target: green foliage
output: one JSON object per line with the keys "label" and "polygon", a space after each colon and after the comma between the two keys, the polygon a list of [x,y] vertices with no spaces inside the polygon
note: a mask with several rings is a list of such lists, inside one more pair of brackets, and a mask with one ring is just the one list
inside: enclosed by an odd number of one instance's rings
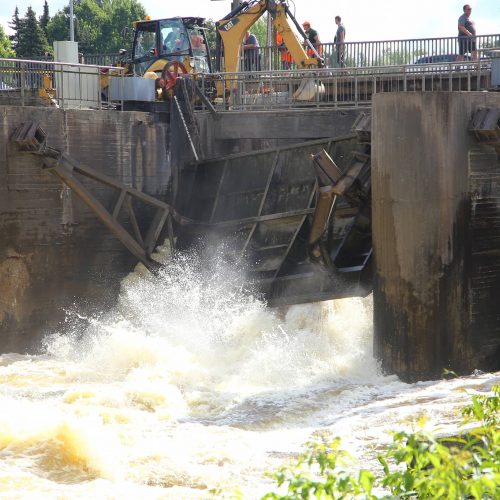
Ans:
{"label": "green foliage", "polygon": [[206,32],[207,41],[212,55],[215,53],[216,45],[216,31],[215,22],[211,19],[207,19],[205,23],[206,28]]}
{"label": "green foliage", "polygon": [[[421,49],[409,50],[408,51],[402,50],[394,50],[390,48],[386,48],[381,51],[380,55],[374,58],[374,60],[370,62],[370,65],[375,66],[399,65],[406,64],[411,64],[417,58],[423,55],[425,55],[425,51]],[[451,374],[452,372],[448,372]]]}
{"label": "green foliage", "polygon": [[19,17],[19,10],[17,6],[16,6],[11,22],[10,21],[9,26],[14,33],[9,37],[11,44],[12,49],[15,51],[17,47],[19,42],[19,38],[18,34],[21,26],[21,21]]}
{"label": "green foliage", "polygon": [[103,41],[104,45],[102,49],[103,52],[115,52],[123,47],[122,32],[125,27],[131,28],[134,21],[146,18],[146,12],[143,6],[136,0],[113,0],[112,2],[108,0],[104,8],[107,13],[109,20],[108,40]]}
{"label": "green foliage", "polygon": [[60,11],[53,16],[48,23],[46,28],[48,41],[52,45],[54,41],[62,41],[70,39],[69,32],[69,8],[65,7],[63,11]]}
{"label": "green foliage", "polygon": [[47,0],[45,0],[43,8],[43,13],[41,17],[40,18],[40,25],[44,32],[47,37],[47,26],[50,19],[49,10]]}
{"label": "green foliage", "polygon": [[473,421],[483,422],[487,426],[494,426],[498,427],[500,423],[500,386],[493,387],[493,396],[489,396],[477,395],[472,397],[472,403],[463,409],[463,415],[465,418],[465,423]]}
{"label": "green foliage", "polygon": [[15,52],[14,51],[11,47],[11,43],[4,30],[2,26],[0,24],[0,57],[5,58],[11,58],[15,56]]}
{"label": "green foliage", "polygon": [[17,36],[18,42],[16,48],[16,55],[19,57],[29,58],[43,56],[50,50],[45,34],[38,21],[36,15],[31,6],[29,6],[26,13],[25,17],[19,21]]}
{"label": "green foliage", "polygon": [[[452,438],[438,438],[423,432],[397,432],[393,434],[393,441],[386,451],[377,457],[384,470],[380,477],[365,469],[356,474],[346,471],[346,453],[340,449],[340,442],[338,438],[327,444],[322,440],[307,444],[307,451],[301,455],[294,466],[280,469],[273,477],[279,487],[288,489],[285,494],[267,493],[262,499],[290,500],[359,498],[368,500],[382,498],[444,499],[484,499],[497,498],[500,490],[500,387],[494,387],[491,396],[472,396],[472,403],[463,410],[464,420],[462,425],[474,423],[473,429]],[[373,493],[375,489],[386,492],[379,497]]]}
{"label": "green foliage", "polygon": [[372,494],[372,489],[375,478],[372,472],[362,469],[357,477],[348,472],[345,468],[350,462],[350,458],[348,454],[340,449],[340,439],[336,438],[330,442],[320,441],[314,441],[307,444],[307,452],[301,454],[294,468],[282,468],[273,476],[279,487],[284,485],[288,488],[286,494],[269,493],[264,496],[263,500],[286,500],[315,498],[319,499],[336,498],[353,498],[353,496],[362,495],[368,499],[375,498]]}
{"label": "green foliage", "polygon": [[258,41],[260,46],[262,47],[266,46],[267,30],[267,14],[258,19],[256,23],[250,28],[251,33],[255,35]]}
{"label": "green foliage", "polygon": [[[107,53],[116,52],[123,47],[122,32],[125,27],[132,27],[133,21],[144,19],[147,13],[138,0],[82,0],[74,5],[75,25],[75,38],[79,43],[79,50],[84,53]],[[53,16],[47,26],[48,37],[50,42],[69,39],[69,8],[67,7]]]}

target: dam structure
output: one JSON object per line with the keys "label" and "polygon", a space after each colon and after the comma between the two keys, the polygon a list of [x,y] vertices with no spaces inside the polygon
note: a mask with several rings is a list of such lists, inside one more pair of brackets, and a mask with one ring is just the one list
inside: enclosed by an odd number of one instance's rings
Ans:
{"label": "dam structure", "polygon": [[[173,255],[194,249],[204,255],[221,242],[229,242],[228,261],[242,263],[247,280],[274,306],[367,295],[373,291],[376,354],[386,370],[408,380],[436,377],[446,368],[461,373],[500,369],[500,319],[494,301],[500,286],[498,245],[500,126],[500,83],[494,79],[498,61],[484,61],[356,71],[325,70],[221,75],[231,91],[223,102],[210,102],[203,79],[180,78],[170,101],[139,104],[121,98],[106,103],[101,95],[71,96],[50,107],[33,90],[12,88],[0,93],[0,135],[0,334],[2,351],[30,352],[37,349],[44,333],[65,329],[65,313],[77,305],[83,315],[112,306],[119,292],[120,280],[140,261],[155,273],[158,268],[152,251],[159,242],[168,241]],[[296,102],[292,97],[305,78],[317,89],[307,101]],[[79,74],[96,75],[95,69],[80,64]]]}

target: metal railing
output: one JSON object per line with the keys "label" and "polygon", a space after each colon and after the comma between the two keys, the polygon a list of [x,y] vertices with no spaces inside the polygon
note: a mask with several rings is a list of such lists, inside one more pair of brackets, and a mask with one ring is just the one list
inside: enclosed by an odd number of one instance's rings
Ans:
{"label": "metal railing", "polygon": [[[443,62],[452,62],[458,57],[459,49],[457,37],[441,37],[435,38],[392,40],[345,42],[343,57],[345,67],[366,67]],[[261,47],[258,51],[258,59],[263,70],[295,69],[295,65],[287,62],[286,51],[275,45]],[[476,45],[482,57],[490,58],[490,49],[500,48],[500,34],[475,36]],[[83,56],[82,62],[87,64],[104,65],[116,65],[121,57],[119,53],[108,53],[106,54],[88,54]],[[326,41],[322,46],[322,54],[326,67],[332,68],[340,67],[336,43]],[[240,68],[244,67],[244,62],[242,57]],[[211,54],[215,53],[211,46]],[[470,54],[466,56],[470,61]]]}
{"label": "metal railing", "polygon": [[[439,38],[413,39],[360,42],[345,42],[344,57],[345,67],[366,67],[429,63],[454,62],[458,59],[459,49],[457,37],[443,37]],[[500,47],[500,34],[484,35],[475,37],[476,45],[485,57],[489,57],[488,48]],[[328,43],[323,45],[323,56],[329,67],[339,67],[336,44]],[[469,53],[468,59],[472,58]]]}
{"label": "metal railing", "polygon": [[48,104],[54,104],[62,108],[99,108],[110,106],[107,90],[109,80],[113,78],[123,79],[124,72],[123,68],[108,66],[100,66],[84,64],[14,59],[0,59],[0,104],[31,105],[40,105],[43,100]]}
{"label": "metal railing", "polygon": [[[221,111],[235,109],[268,109],[283,108],[357,106],[370,104],[373,94],[385,92],[426,91],[458,91],[487,90],[491,85],[491,59],[480,59],[476,61],[470,61],[429,64],[417,64],[354,68],[326,68],[315,70],[287,70],[196,75],[194,79],[202,96],[213,96],[217,86],[219,95],[227,98],[211,101]],[[0,104],[41,105],[41,97],[49,103],[65,108],[106,108],[122,106],[126,80],[123,68],[70,63],[33,61],[27,60],[0,59]],[[115,78],[119,79],[114,86],[116,99],[111,103],[108,90],[110,81]],[[208,99],[201,99],[200,107],[214,110]]]}
{"label": "metal railing", "polygon": [[[490,87],[491,62],[486,60],[434,64],[336,69],[326,68],[318,70],[266,71],[246,73],[224,73],[202,76],[195,80],[200,92],[207,94],[218,87],[219,94],[227,97],[215,100],[215,111],[248,110],[269,110],[283,108],[338,107],[353,107],[370,105],[374,94],[385,92],[431,91],[475,91],[486,90]],[[200,107],[214,110],[200,102]]]}
{"label": "metal railing", "polygon": [[86,64],[104,66],[116,66],[120,62],[123,57],[120,53],[105,53],[101,54],[83,54],[81,60],[82,63]]}
{"label": "metal railing", "polygon": [[[349,68],[374,67],[413,64],[419,64],[445,62],[453,62],[458,60],[459,54],[458,37],[442,37],[437,38],[372,41],[350,42],[344,43],[343,57],[344,67]],[[287,61],[285,50],[274,45],[259,48],[260,68],[267,70],[296,69],[296,65]],[[491,50],[500,48],[500,33],[491,35],[483,35],[475,37],[476,47],[483,58],[491,58]],[[340,67],[340,59],[336,44],[332,42],[322,43],[321,53],[326,67],[333,68]],[[244,61],[242,56],[239,68],[244,68]],[[471,54],[466,54],[465,60],[471,60]]]}

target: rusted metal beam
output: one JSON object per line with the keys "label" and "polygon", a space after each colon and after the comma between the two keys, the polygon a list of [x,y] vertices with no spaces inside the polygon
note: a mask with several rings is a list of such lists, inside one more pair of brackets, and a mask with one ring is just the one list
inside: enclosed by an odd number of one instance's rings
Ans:
{"label": "rusted metal beam", "polygon": [[365,113],[360,113],[353,125],[352,129],[357,135],[360,143],[371,143],[371,126],[372,122],[371,118],[371,114]]}
{"label": "rusted metal beam", "polygon": [[116,219],[120,211],[126,196],[127,192],[125,189],[122,189],[119,196],[112,213],[113,218]]}
{"label": "rusted metal beam", "polygon": [[134,234],[137,241],[144,250],[145,250],[147,255],[150,253],[144,247],[144,242],[135,214],[131,201],[130,196],[126,195],[125,198],[125,205],[127,209]]}
{"label": "rusted metal beam", "polygon": [[[289,253],[308,215],[303,215],[300,220],[294,233],[288,244],[283,256],[282,255],[281,261],[276,270],[273,277],[276,278],[278,275],[283,265],[286,260]],[[310,206],[313,200],[316,193],[317,187],[317,182],[312,190],[311,189],[311,194],[308,201],[308,206]]]}
{"label": "rusted metal beam", "polygon": [[319,189],[317,201],[309,236],[309,244],[313,245],[319,240],[326,230],[336,199],[336,195],[333,191],[333,186],[326,186]]}
{"label": "rusted metal beam", "polygon": [[[150,225],[148,232],[144,241],[144,246],[149,255],[153,251],[157,243],[158,239],[170,213],[168,209],[160,209],[156,211],[156,212]],[[169,227],[169,232],[171,229]]]}
{"label": "rusted metal beam", "polygon": [[500,145],[500,108],[497,107],[493,108],[480,108],[474,113],[468,130],[475,136],[476,140],[484,144]]}
{"label": "rusted metal beam", "polygon": [[64,163],[50,168],[50,172],[57,176],[75,192],[95,214],[137,259],[145,265],[149,270],[154,271],[160,267],[160,264],[151,259],[146,253],[144,248],[126,231],[124,227],[115,220],[110,213],[89,191],[78,179],[76,179],[70,169]]}
{"label": "rusted metal beam", "polygon": [[323,149],[321,152],[315,155],[312,155],[312,158],[319,181],[323,186],[334,186],[339,180],[342,177],[343,173],[335,163],[327,152]]}
{"label": "rusted metal beam", "polygon": [[[257,216],[260,216],[265,205],[271,183],[279,160],[280,150],[278,149],[274,158],[272,166],[269,172],[264,191],[258,210]],[[246,239],[243,247],[241,251],[241,255],[244,255],[247,247],[250,242],[257,227],[258,223],[256,221],[253,225]]]}
{"label": "rusted metal beam", "polygon": [[[58,150],[46,145],[46,135],[42,128],[35,122],[26,122],[17,128],[12,135],[12,141],[16,143],[20,150],[29,152],[41,157],[45,169],[59,178],[75,192],[94,213],[137,259],[145,265],[151,272],[156,272],[161,265],[149,256],[156,245],[170,210],[169,205],[136,189],[126,186],[122,183],[92,168],[82,165],[74,159]],[[80,180],[76,178],[75,173],[113,188],[119,191],[118,199],[111,212],[105,208],[100,202]],[[131,200],[133,198],[156,208],[156,215],[148,231],[146,241],[143,239]],[[117,220],[123,204],[127,208],[134,236]]]}

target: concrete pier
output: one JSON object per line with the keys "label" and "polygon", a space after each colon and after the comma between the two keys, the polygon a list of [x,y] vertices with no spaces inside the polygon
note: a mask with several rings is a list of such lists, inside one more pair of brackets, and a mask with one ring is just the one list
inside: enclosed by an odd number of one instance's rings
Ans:
{"label": "concrete pier", "polygon": [[500,294],[500,161],[494,146],[479,144],[468,130],[473,113],[480,107],[500,107],[500,93],[444,93],[379,94],[374,99],[372,131],[372,183],[374,251],[375,261],[374,300],[375,350],[387,372],[395,373],[407,380],[441,377],[444,367],[459,373],[470,373],[475,369],[500,370],[500,309],[498,305]]}

